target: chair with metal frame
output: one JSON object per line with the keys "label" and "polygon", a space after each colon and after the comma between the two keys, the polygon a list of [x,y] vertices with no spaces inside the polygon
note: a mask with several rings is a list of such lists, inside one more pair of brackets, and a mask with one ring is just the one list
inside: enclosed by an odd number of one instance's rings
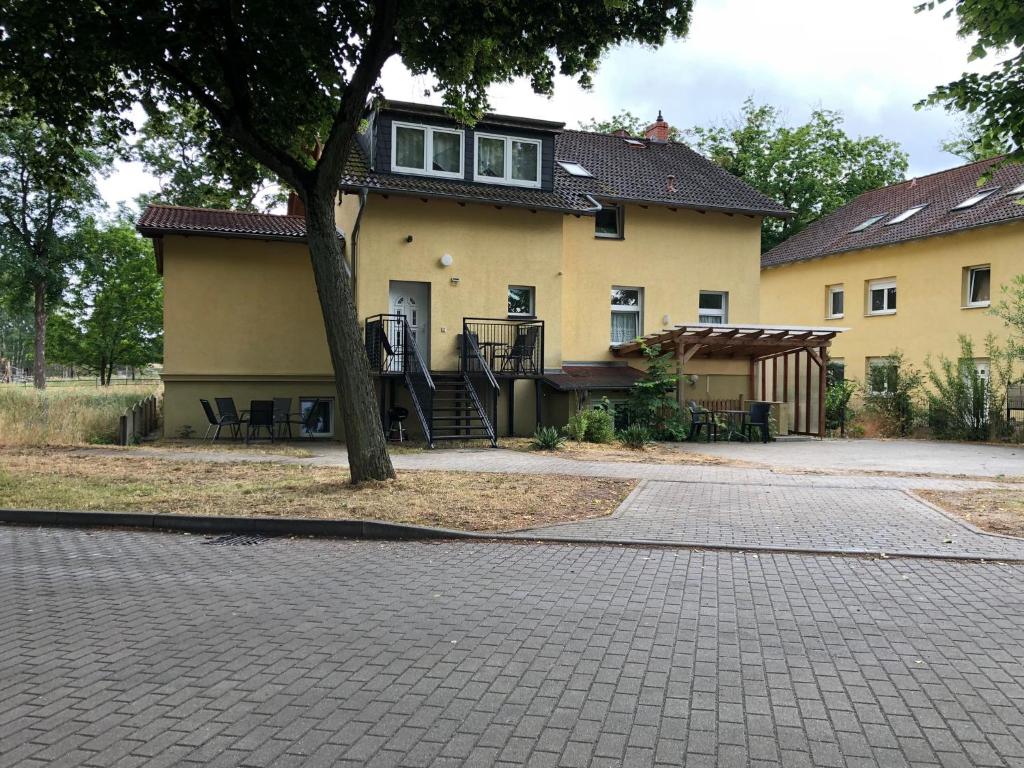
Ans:
{"label": "chair with metal frame", "polygon": [[[229,427],[233,438],[238,440],[241,436],[241,431],[244,424],[236,408],[233,398],[229,397],[217,397],[215,400],[218,412],[218,427]],[[219,428],[216,434],[219,435]]]}
{"label": "chair with metal frame", "polygon": [[245,432],[245,439],[246,445],[252,439],[258,439],[261,430],[265,429],[272,443],[274,439],[274,402],[270,400],[252,400],[250,405]]}
{"label": "chair with metal frame", "polygon": [[283,439],[286,431],[288,439],[293,439],[291,415],[291,410],[292,398],[288,397],[275,397],[273,400],[273,419],[275,430],[277,437]]}
{"label": "chair with metal frame", "polygon": [[520,327],[514,342],[507,352],[496,350],[493,355],[495,362],[501,360],[500,372],[528,373],[535,374],[539,373],[534,359],[534,355],[538,340],[540,328],[532,324],[524,329]]}

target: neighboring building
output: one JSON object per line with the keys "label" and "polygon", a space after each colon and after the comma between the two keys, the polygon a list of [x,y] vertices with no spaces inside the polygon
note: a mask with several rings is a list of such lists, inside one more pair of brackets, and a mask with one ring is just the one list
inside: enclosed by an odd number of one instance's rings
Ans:
{"label": "neighboring building", "polygon": [[[864,193],[762,256],[761,317],[766,322],[782,320],[848,328],[829,353],[847,377],[870,382],[869,369],[893,350],[900,349],[908,362],[922,369],[928,356],[959,357],[958,334],[972,337],[979,372],[988,377],[989,365],[985,353],[985,337],[991,333],[1005,338],[1005,325],[990,313],[991,302],[999,300],[1000,288],[1024,271],[1024,165],[1008,164],[997,168],[982,182],[983,175],[999,162],[997,157]],[[885,388],[883,377],[876,376],[874,386]]]}
{"label": "neighboring building", "polygon": [[[605,396],[620,401],[640,375],[639,362],[616,357],[615,348],[682,323],[728,326],[756,323],[759,317],[759,245],[761,218],[788,211],[680,143],[667,142],[668,124],[659,118],[643,139],[566,130],[561,123],[488,114],[475,128],[458,126],[437,107],[392,102],[371,114],[341,183],[337,221],[354,274],[356,299],[385,415],[396,403],[414,412],[407,424],[418,431],[416,410],[434,439],[532,432],[538,423],[563,425],[574,408]],[[240,403],[283,395],[323,410],[322,435],[340,437],[334,421],[334,383],[300,215],[276,216],[151,205],[138,223],[140,232],[153,238],[165,282],[165,417],[167,434],[206,424],[199,398],[230,395]],[[734,352],[713,360],[691,352],[685,367],[690,388],[681,397],[750,398],[751,363]]]}

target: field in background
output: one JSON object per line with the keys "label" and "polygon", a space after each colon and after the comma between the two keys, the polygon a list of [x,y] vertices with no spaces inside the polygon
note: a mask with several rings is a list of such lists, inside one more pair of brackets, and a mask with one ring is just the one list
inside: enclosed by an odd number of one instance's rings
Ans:
{"label": "field in background", "polygon": [[21,385],[0,385],[0,446],[39,446],[48,445],[63,446],[110,443],[115,442],[119,417],[126,408],[157,391],[160,385],[158,381],[124,384],[118,383],[108,387],[99,387],[92,381],[81,380],[50,385],[44,393]]}

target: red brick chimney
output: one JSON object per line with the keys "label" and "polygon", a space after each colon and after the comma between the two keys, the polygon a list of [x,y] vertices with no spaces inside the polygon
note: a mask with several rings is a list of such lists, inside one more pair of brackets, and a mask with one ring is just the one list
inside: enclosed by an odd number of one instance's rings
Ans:
{"label": "red brick chimney", "polygon": [[645,138],[653,142],[666,143],[669,139],[669,124],[663,118],[661,111],[659,110],[656,121],[650,125],[645,130]]}
{"label": "red brick chimney", "polygon": [[292,191],[288,194],[287,207],[287,215],[292,216],[305,216],[305,209],[304,204],[300,196],[296,192]]}

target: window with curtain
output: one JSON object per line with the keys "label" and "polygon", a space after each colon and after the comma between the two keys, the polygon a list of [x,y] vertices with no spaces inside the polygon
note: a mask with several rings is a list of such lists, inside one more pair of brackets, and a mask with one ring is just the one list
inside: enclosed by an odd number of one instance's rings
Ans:
{"label": "window with curtain", "polygon": [[707,324],[723,324],[727,322],[727,293],[719,291],[701,291],[699,295],[699,322]]}
{"label": "window with curtain", "polygon": [[422,128],[395,124],[394,134],[394,165],[396,169],[424,170],[424,162],[426,142],[426,129]]}
{"label": "window with curtain", "polygon": [[477,176],[492,178],[504,178],[505,152],[505,143],[504,139],[485,137],[478,137],[476,149],[476,162]]}
{"label": "window with curtain", "polygon": [[516,181],[539,182],[539,163],[540,145],[536,142],[531,142],[511,140],[511,157],[512,161],[511,178]]}
{"label": "window with curtain", "polygon": [[432,134],[432,164],[433,170],[448,173],[462,175],[462,136],[458,133],[434,130]]}
{"label": "window with curtain", "polygon": [[612,287],[611,292],[611,343],[623,343],[632,341],[642,335],[642,288]]}
{"label": "window with curtain", "polygon": [[537,140],[479,133],[475,137],[474,179],[478,181],[532,187],[541,187],[541,171],[540,167],[542,142]]}
{"label": "window with curtain", "polygon": [[453,178],[460,178],[464,176],[463,164],[464,132],[428,126],[394,122],[392,132],[392,170],[399,173],[405,173]]}

